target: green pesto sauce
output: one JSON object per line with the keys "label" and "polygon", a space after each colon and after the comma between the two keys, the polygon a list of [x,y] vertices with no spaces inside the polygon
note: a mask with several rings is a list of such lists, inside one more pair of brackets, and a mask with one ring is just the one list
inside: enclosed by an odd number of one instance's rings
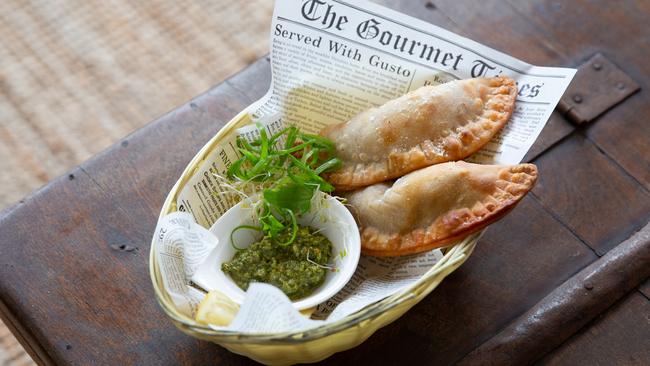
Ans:
{"label": "green pesto sauce", "polygon": [[280,234],[276,243],[269,238],[264,238],[245,249],[237,251],[232,260],[222,264],[222,271],[229,275],[240,288],[246,290],[251,282],[261,282],[271,284],[279,288],[292,300],[300,299],[309,295],[324,282],[327,269],[318,265],[327,265],[331,257],[332,249],[332,244],[323,234],[315,233],[307,227],[299,227],[294,243],[284,246],[277,244],[289,241],[291,234],[289,230]]}

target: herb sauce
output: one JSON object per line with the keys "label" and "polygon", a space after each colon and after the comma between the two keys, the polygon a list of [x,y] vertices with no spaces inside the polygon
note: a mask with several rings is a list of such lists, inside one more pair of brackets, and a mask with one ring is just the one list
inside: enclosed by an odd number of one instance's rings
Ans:
{"label": "herb sauce", "polygon": [[275,241],[266,237],[244,249],[237,252],[231,261],[222,264],[222,270],[231,277],[241,289],[246,290],[251,282],[262,282],[271,284],[281,289],[290,299],[295,300],[308,296],[323,283],[328,269],[326,267],[332,255],[332,244],[323,234],[315,233],[307,227],[299,227],[295,239],[291,244],[284,246],[277,244],[287,242],[292,234],[291,230],[287,230],[281,233]]}

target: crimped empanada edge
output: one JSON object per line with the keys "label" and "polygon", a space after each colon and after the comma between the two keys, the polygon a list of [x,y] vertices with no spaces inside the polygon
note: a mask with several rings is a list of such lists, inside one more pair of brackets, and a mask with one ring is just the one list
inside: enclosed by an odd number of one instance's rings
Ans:
{"label": "crimped empanada edge", "polygon": [[[514,80],[507,77],[499,77],[490,79],[490,82],[499,81],[498,85],[489,85],[493,90],[505,87],[511,88],[508,94],[494,93],[486,100],[485,105],[502,103],[505,107],[505,111],[493,121],[491,117],[494,112],[500,112],[493,109],[485,108],[482,114],[472,122],[459,128],[447,137],[447,139],[456,139],[465,150],[457,156],[443,156],[434,154],[431,150],[425,150],[422,145],[431,144],[431,141],[427,140],[408,151],[398,154],[392,153],[385,161],[368,163],[358,163],[352,166],[344,167],[345,171],[341,170],[327,174],[326,179],[339,190],[344,191],[352,190],[387,180],[398,178],[408,173],[431,165],[464,159],[478,151],[491,140],[496,133],[501,130],[510,118],[514,110],[517,90]],[[470,131],[473,126],[490,124],[489,134],[478,136]],[[461,130],[470,132],[475,139],[466,144],[462,141],[463,137]],[[391,169],[391,166],[399,167]]]}
{"label": "crimped empanada edge", "polygon": [[[412,254],[446,246],[482,229],[502,218],[516,206],[535,185],[538,177],[538,170],[534,164],[518,164],[507,167],[509,173],[514,174],[523,173],[519,171],[512,171],[532,167],[533,174],[522,172],[533,180],[523,191],[519,188],[516,195],[509,192],[508,188],[502,189],[512,195],[512,197],[499,203],[499,207],[468,225],[459,225],[460,230],[453,228],[449,229],[450,235],[431,241],[425,241],[426,232],[432,231],[439,224],[437,220],[425,229],[414,230],[405,235],[383,233],[375,228],[361,228],[361,249],[364,254],[376,256],[391,256]],[[520,183],[500,179],[508,187],[514,184],[520,187]],[[374,249],[382,247],[391,247],[388,249]],[[406,247],[405,243],[415,243]]]}
{"label": "crimped empanada edge", "polygon": [[[409,247],[405,250],[377,250],[365,248],[362,244],[361,252],[365,255],[380,257],[388,257],[401,256],[420,253],[434,249],[446,247],[457,242],[470,235],[483,229],[507,215],[522,200],[517,200],[511,205],[507,206],[504,210],[500,210],[498,214],[491,217],[490,220],[481,221],[479,225],[475,225],[446,238],[419,246],[413,246]],[[362,242],[363,243],[363,234],[362,236]]]}

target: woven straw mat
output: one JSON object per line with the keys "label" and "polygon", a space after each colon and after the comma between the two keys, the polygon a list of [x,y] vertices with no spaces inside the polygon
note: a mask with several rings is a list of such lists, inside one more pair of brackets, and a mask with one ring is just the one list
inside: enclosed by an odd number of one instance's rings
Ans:
{"label": "woven straw mat", "polygon": [[[2,0],[0,4],[0,173],[0,211],[39,187],[112,144],[134,130],[223,80],[268,52],[268,41],[273,2],[268,0],[229,1],[223,0],[146,2],[118,0],[108,1],[61,0],[57,1],[40,1]],[[0,322],[0,366],[33,364],[8,331]]]}

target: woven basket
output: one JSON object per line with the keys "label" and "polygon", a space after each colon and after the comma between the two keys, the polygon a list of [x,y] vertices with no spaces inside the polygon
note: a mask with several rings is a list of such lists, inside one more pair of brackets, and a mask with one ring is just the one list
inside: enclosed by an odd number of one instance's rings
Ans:
{"label": "woven basket", "polygon": [[[157,300],[162,308],[180,330],[191,336],[216,343],[235,353],[244,355],[264,364],[284,364],[316,362],[328,357],[334,353],[352,348],[364,341],[380,328],[394,321],[429,294],[444,278],[460,266],[471,254],[480,235],[478,232],[445,249],[443,258],[427,271],[424,276],[412,285],[395,294],[365,308],[338,321],[305,331],[286,333],[252,335],[229,331],[220,331],[198,324],[191,318],[179,312],[164,289],[155,248],[152,242],[150,254],[150,274]],[[188,180],[200,166],[213,149],[238,128],[250,123],[247,110],[244,110],[219,131],[198,153],[189,164],[167,197],[161,211],[160,218],[176,210],[176,198]]]}

